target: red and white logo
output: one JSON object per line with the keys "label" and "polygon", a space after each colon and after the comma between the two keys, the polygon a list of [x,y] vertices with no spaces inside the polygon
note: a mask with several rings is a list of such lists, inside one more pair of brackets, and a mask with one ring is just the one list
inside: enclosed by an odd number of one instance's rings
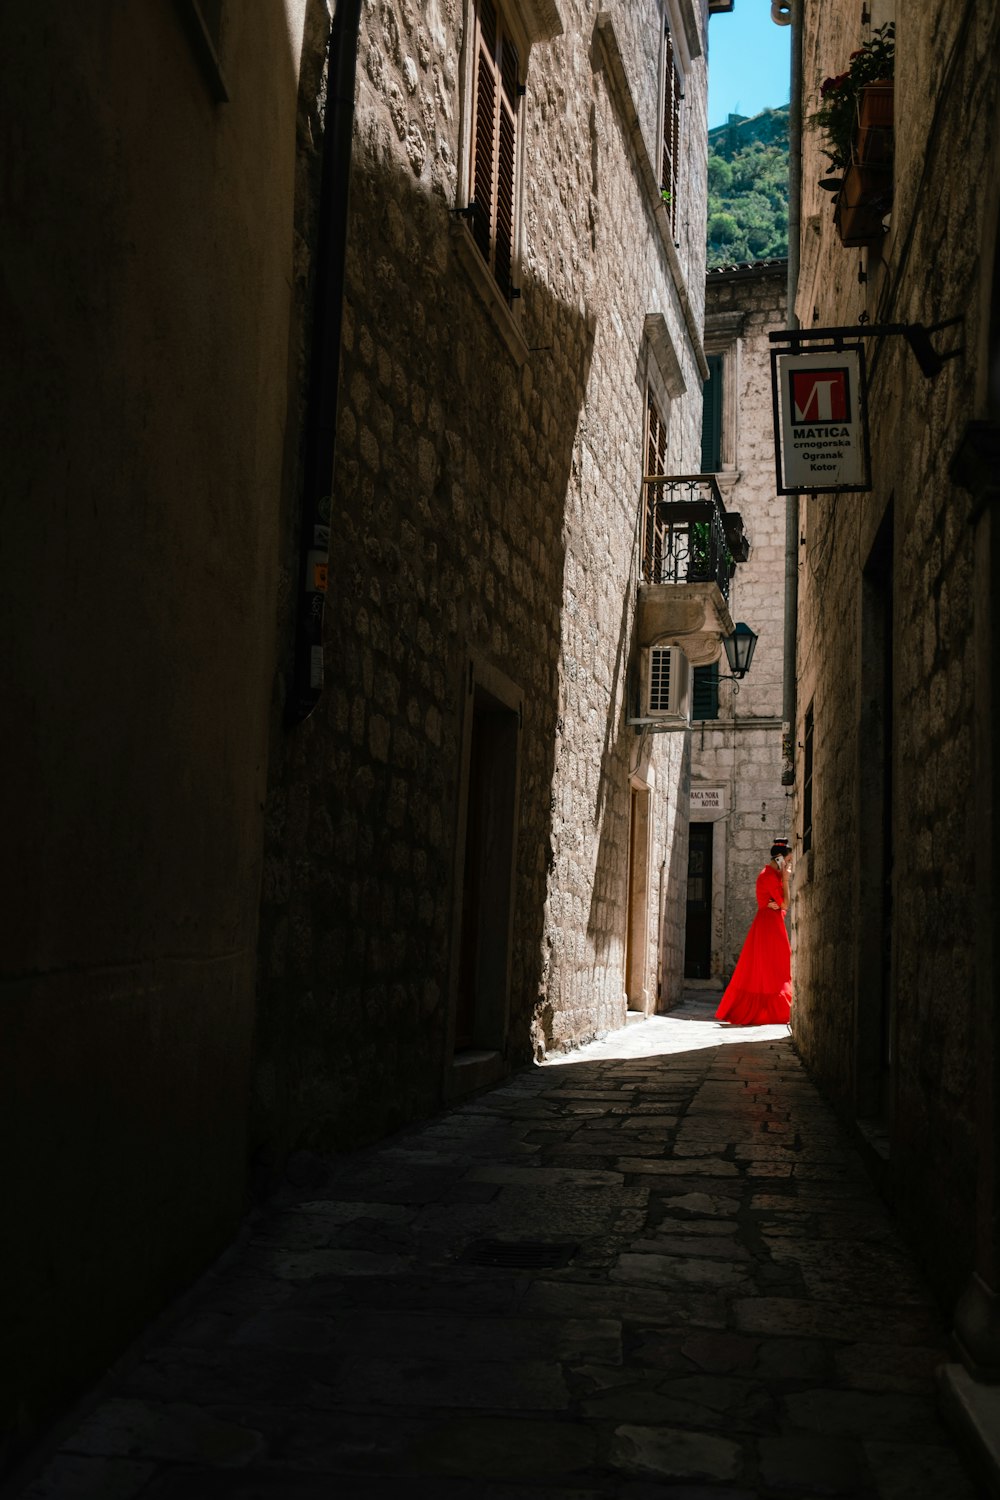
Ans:
{"label": "red and white logo", "polygon": [[794,369],[789,371],[794,424],[846,423],[851,420],[850,407],[849,370],[843,366],[823,369]]}

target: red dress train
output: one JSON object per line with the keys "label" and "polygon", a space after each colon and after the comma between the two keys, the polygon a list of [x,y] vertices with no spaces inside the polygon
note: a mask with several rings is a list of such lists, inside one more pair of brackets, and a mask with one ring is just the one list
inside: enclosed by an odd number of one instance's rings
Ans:
{"label": "red dress train", "polygon": [[[752,922],[734,971],[716,1012],[716,1019],[739,1025],[788,1023],[792,996],[790,944],[784,921],[782,879],[771,864],[761,870],[756,883],[757,912]],[[772,900],[778,903],[778,909],[770,908],[767,903]]]}

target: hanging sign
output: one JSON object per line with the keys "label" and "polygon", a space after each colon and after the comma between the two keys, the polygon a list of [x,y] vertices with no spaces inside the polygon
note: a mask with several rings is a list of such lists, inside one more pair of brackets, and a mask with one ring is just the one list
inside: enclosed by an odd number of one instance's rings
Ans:
{"label": "hanging sign", "polygon": [[863,491],[871,489],[864,351],[863,346],[856,344],[839,348],[833,347],[807,353],[772,350],[772,384],[778,493]]}

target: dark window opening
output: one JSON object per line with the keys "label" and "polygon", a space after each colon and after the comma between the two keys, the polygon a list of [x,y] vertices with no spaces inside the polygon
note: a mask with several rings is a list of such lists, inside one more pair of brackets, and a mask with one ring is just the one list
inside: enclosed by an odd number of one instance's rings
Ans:
{"label": "dark window opening", "polygon": [[713,663],[709,665],[694,668],[693,677],[692,720],[702,720],[717,719],[719,715],[719,697],[718,693],[719,675],[719,663]]}
{"label": "dark window opening", "polygon": [[714,473],[722,470],[722,391],[723,357],[720,353],[706,356],[710,374],[703,387],[702,451],[701,468],[703,473]]}
{"label": "dark window opening", "polygon": [[690,978],[709,978],[711,973],[711,937],[713,830],[713,823],[692,823],[689,828],[684,974]]}

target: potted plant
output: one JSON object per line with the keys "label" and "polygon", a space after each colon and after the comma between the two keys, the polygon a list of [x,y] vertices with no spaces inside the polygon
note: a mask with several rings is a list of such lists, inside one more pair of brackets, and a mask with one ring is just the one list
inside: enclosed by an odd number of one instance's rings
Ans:
{"label": "potted plant", "polygon": [[823,150],[833,169],[846,170],[859,156],[859,137],[861,130],[891,130],[894,68],[894,23],[890,22],[874,31],[870,39],[851,54],[846,72],[825,79],[820,87],[821,107],[809,119],[810,125],[821,130],[825,138]]}
{"label": "potted plant", "polygon": [[710,528],[708,522],[696,522],[691,525],[689,537],[689,578],[702,578],[710,575]]}
{"label": "potted plant", "polygon": [[824,133],[824,150],[832,169],[842,172],[842,177],[824,179],[821,185],[837,192],[834,221],[844,246],[864,245],[882,233],[882,220],[892,203],[892,152],[894,53],[894,23],[890,22],[874,31],[870,39],[851,55],[847,71],[824,80],[821,90],[822,105],[808,123]]}

